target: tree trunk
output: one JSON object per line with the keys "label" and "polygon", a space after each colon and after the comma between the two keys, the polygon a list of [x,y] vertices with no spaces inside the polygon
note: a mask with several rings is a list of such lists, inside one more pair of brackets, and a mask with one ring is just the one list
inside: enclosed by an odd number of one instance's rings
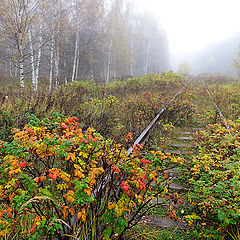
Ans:
{"label": "tree trunk", "polygon": [[109,46],[108,55],[107,70],[106,84],[108,84],[110,79],[110,72],[111,60],[111,56],[112,50],[113,40],[114,30],[112,30],[111,38]]}
{"label": "tree trunk", "polygon": [[9,73],[11,77],[13,77],[12,70],[12,61],[10,55],[9,58]]}
{"label": "tree trunk", "polygon": [[30,48],[31,63],[32,73],[32,85],[34,94],[36,94],[37,89],[36,82],[35,66],[34,54],[33,47],[32,38],[31,29],[29,29],[28,33]]}
{"label": "tree trunk", "polygon": [[130,70],[130,75],[133,76],[133,56],[134,42],[134,33],[132,28],[132,36],[131,51],[131,61],[130,65],[131,63]]}
{"label": "tree trunk", "polygon": [[9,70],[9,74],[12,78],[13,77],[12,72],[12,62],[10,54],[10,48],[8,44],[8,60]]}
{"label": "tree trunk", "polygon": [[40,26],[39,45],[37,60],[36,67],[35,75],[36,89],[37,90],[38,85],[39,71],[41,58],[42,50],[42,39],[43,41],[42,36],[42,22]]}
{"label": "tree trunk", "polygon": [[24,65],[23,48],[22,41],[19,39],[17,39],[17,43],[19,56],[19,74],[20,86],[20,90],[21,96],[24,96],[25,91],[24,76]]}
{"label": "tree trunk", "polygon": [[19,72],[20,84],[21,92],[21,96],[23,96],[25,92],[24,79],[24,73],[23,64],[23,60],[21,57],[19,65]]}
{"label": "tree trunk", "polygon": [[91,79],[94,80],[94,77],[92,63],[91,66]]}
{"label": "tree trunk", "polygon": [[146,60],[145,71],[145,75],[149,74],[148,73],[148,69],[149,57],[150,49],[150,45],[148,42],[147,51]]}
{"label": "tree trunk", "polygon": [[19,60],[19,74],[20,84],[21,92],[21,96],[24,96],[25,91],[24,78],[24,63],[23,65],[24,61],[23,56],[21,53]]}
{"label": "tree trunk", "polygon": [[59,57],[60,59],[59,52],[59,47],[56,47],[56,51],[55,62],[55,70],[56,76],[55,85],[55,89],[57,89],[59,84]]}
{"label": "tree trunk", "polygon": [[50,60],[50,69],[49,84],[49,93],[51,92],[52,88],[53,73],[54,57],[54,46],[55,44],[54,33],[53,31],[51,45]]}
{"label": "tree trunk", "polygon": [[72,83],[74,81],[75,77],[76,70],[77,60],[78,46],[78,30],[76,34],[75,47],[74,59],[73,66],[72,79]]}
{"label": "tree trunk", "polygon": [[5,73],[7,76],[8,72],[8,64],[9,63],[5,62]]}
{"label": "tree trunk", "polygon": [[76,79],[78,79],[79,68],[80,56],[79,58],[80,52],[80,46],[78,46],[78,50],[77,59],[76,74]]}
{"label": "tree trunk", "polygon": [[14,64],[15,69],[14,73],[14,77],[17,78],[18,72],[18,67]]}

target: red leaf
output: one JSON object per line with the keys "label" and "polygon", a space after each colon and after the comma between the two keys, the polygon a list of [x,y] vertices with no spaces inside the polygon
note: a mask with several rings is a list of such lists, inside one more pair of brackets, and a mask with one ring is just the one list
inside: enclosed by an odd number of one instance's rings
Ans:
{"label": "red leaf", "polygon": [[21,168],[24,168],[27,164],[27,162],[25,161],[21,162],[19,163],[21,164],[19,164]]}
{"label": "red leaf", "polygon": [[58,174],[56,172],[52,171],[53,172],[49,173],[49,178],[54,180],[56,183],[56,181]]}

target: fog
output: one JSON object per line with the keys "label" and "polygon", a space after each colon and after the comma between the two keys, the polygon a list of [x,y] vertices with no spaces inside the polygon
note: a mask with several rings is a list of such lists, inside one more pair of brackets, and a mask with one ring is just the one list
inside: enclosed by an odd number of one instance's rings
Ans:
{"label": "fog", "polygon": [[232,74],[236,74],[235,70],[232,66],[232,58],[236,57],[238,53],[238,47],[240,40],[239,30],[240,30],[239,12],[240,6],[240,1],[236,0],[200,0],[181,0],[183,1],[175,0],[164,1],[162,0],[151,0],[147,1],[141,0],[136,0],[135,2],[138,7],[139,11],[150,11],[152,15],[156,16],[160,25],[164,28],[168,37],[170,53],[170,68],[176,71],[180,63],[184,61],[189,61],[192,66],[194,73],[205,72],[223,72]]}
{"label": "fog", "polygon": [[171,68],[176,71],[177,71],[180,63],[185,60],[191,63],[193,73],[197,74],[206,72],[213,73],[225,73],[233,75],[237,74],[235,69],[232,65],[233,63],[233,59],[238,57],[239,48],[238,48],[240,36],[236,34],[236,35],[230,38],[211,44],[205,48],[198,51],[194,53],[186,54],[172,54],[170,62],[171,62]]}

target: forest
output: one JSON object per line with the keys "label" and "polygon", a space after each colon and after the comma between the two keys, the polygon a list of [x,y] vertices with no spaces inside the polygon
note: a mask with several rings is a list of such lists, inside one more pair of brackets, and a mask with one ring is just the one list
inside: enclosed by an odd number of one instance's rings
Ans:
{"label": "forest", "polygon": [[[240,240],[240,77],[240,53],[232,41],[226,40],[224,50],[220,53],[209,45],[194,63],[182,57],[176,72],[172,71],[170,36],[168,30],[151,11],[138,9],[135,1],[128,0],[0,0],[0,7],[0,240],[167,240]],[[208,65],[205,60],[210,56],[217,56],[214,65]],[[234,50],[235,59],[227,61]],[[224,45],[215,44],[217,50]],[[228,64],[232,67],[230,75]]]}
{"label": "forest", "polygon": [[155,18],[147,13],[138,14],[134,10],[130,1],[128,2],[120,0],[113,1],[107,0],[76,0],[72,1],[58,0],[26,0],[22,1],[10,0],[3,0],[0,4],[0,38],[1,60],[0,71],[7,78],[19,78],[22,95],[25,90],[26,81],[31,79],[33,91],[36,94],[39,83],[39,79],[43,79],[45,84],[48,84],[49,92],[53,89],[78,79],[92,79],[99,83],[107,83],[112,79],[117,79],[129,76],[139,76],[150,73],[159,73],[168,70],[169,65],[168,58],[168,45],[166,33],[157,23]]}

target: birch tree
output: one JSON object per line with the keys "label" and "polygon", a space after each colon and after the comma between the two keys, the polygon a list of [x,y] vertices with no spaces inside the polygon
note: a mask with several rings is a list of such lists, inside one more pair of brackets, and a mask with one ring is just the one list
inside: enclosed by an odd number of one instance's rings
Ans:
{"label": "birch tree", "polygon": [[[44,1],[42,1],[39,5],[36,11],[36,18],[35,24],[32,24],[29,28],[29,34],[28,32],[29,39],[30,57],[31,61],[32,77],[32,81],[33,91],[35,95],[37,92],[38,86],[39,72],[41,59],[43,42],[43,17],[44,5]],[[32,31],[33,27],[36,36],[35,39],[37,40],[33,41],[32,35]]]}
{"label": "birch tree", "polygon": [[134,11],[134,5],[128,4],[128,0],[16,0],[0,0],[0,71],[14,77],[17,73],[21,86],[21,92],[24,93],[24,84],[25,80],[32,82],[34,94],[36,94],[39,83],[45,79],[49,80],[49,92],[60,85],[79,79],[90,79],[107,84],[116,78],[124,78],[129,75],[134,76],[168,70],[168,47],[166,34],[155,19],[150,14],[140,14]]}
{"label": "birch tree", "polygon": [[50,57],[50,68],[49,83],[49,92],[51,92],[52,88],[53,79],[54,63],[54,54],[55,40],[55,36],[54,36],[55,34],[54,29],[51,37],[51,42]]}
{"label": "birch tree", "polygon": [[73,66],[72,77],[71,81],[73,82],[75,78],[76,74],[77,59],[78,49],[78,37],[79,39],[78,33],[78,29],[76,32],[75,47],[74,55]]}
{"label": "birch tree", "polygon": [[120,20],[121,11],[122,7],[122,1],[120,0],[113,0],[112,3],[111,10],[109,16],[109,31],[110,35],[108,51],[107,68],[106,84],[108,84],[110,79],[111,71],[111,67],[113,64],[112,62],[113,58],[113,43],[116,32],[119,26]]}
{"label": "birch tree", "polygon": [[25,49],[28,43],[27,39],[29,34],[29,28],[33,21],[34,21],[36,5],[38,3],[32,3],[31,0],[1,0],[0,5],[0,35],[1,41],[5,43],[5,44],[10,42],[12,46],[16,49],[16,54],[11,58],[15,60],[15,64],[19,67],[19,73],[20,89],[21,95],[24,95],[25,88],[24,79],[24,62],[26,58],[26,54]]}

